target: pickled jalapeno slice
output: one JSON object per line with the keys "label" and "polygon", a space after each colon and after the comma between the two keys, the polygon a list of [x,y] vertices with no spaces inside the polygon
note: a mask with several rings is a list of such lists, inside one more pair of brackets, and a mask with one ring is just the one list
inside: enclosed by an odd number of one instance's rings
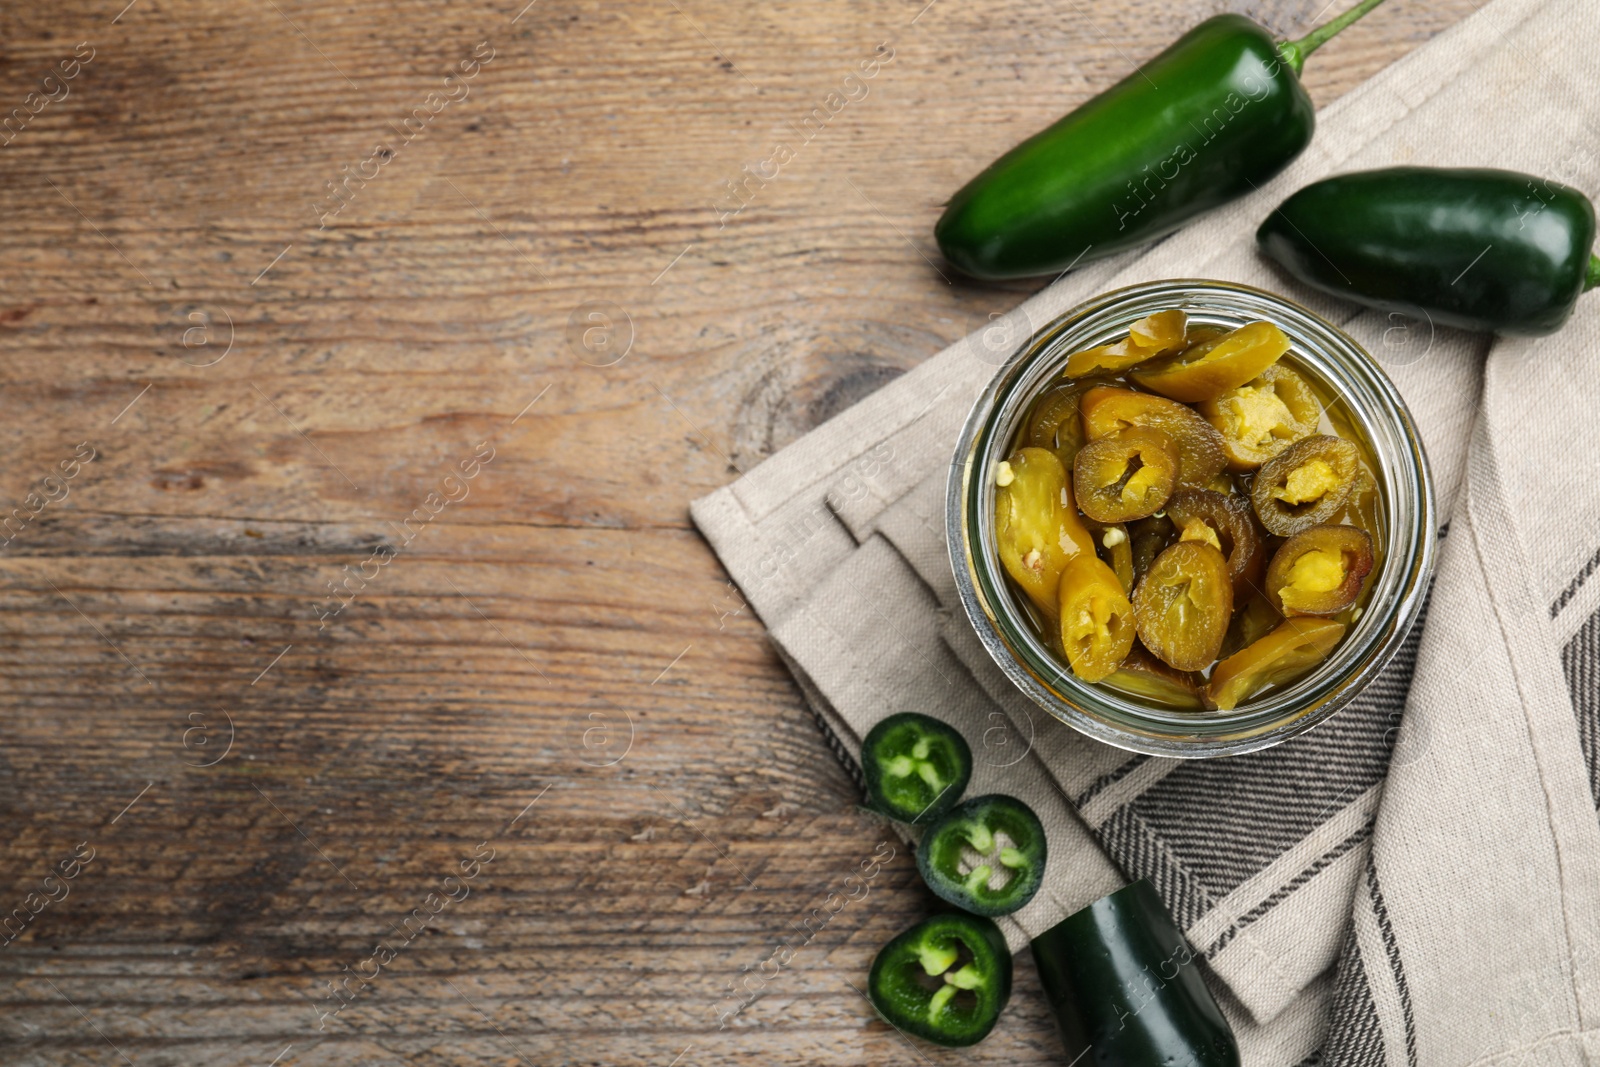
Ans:
{"label": "pickled jalapeno slice", "polygon": [[1189,317],[1183,310],[1172,309],[1154,313],[1134,322],[1129,328],[1129,341],[1141,349],[1157,352],[1169,351],[1184,347],[1189,343],[1187,330]]}
{"label": "pickled jalapeno slice", "polygon": [[1178,445],[1180,456],[1178,485],[1204,487],[1223,470],[1227,462],[1221,435],[1191,408],[1166,398],[1116,387],[1098,386],[1084,394],[1080,402],[1085,437],[1092,441],[1134,426],[1143,426],[1162,431]]}
{"label": "pickled jalapeno slice", "polygon": [[1023,802],[1008,795],[992,794],[965,801],[929,827],[917,848],[918,869],[926,885],[937,897],[974,914],[993,917],[1017,911],[1031,899],[1041,886],[1047,851],[1044,829],[1035,813]]}
{"label": "pickled jalapeno slice", "polygon": [[1138,637],[1157,658],[1179,670],[1203,670],[1215,661],[1227,632],[1233,608],[1232,580],[1226,559],[1218,549],[1202,541],[1180,541],[1161,552],[1136,588],[1133,599]]}
{"label": "pickled jalapeno slice", "polygon": [[1333,522],[1350,498],[1361,471],[1358,448],[1352,443],[1336,436],[1318,434],[1305,438],[1290,446],[1263,466],[1255,478],[1251,488],[1252,501],[1260,521],[1273,534],[1288,537],[1313,526]]}
{"label": "pickled jalapeno slice", "polygon": [[1099,682],[1116,671],[1131,649],[1136,633],[1132,606],[1123,585],[1112,568],[1094,555],[1082,554],[1069,561],[1062,572],[1059,584],[1059,614],[1061,643],[1074,674],[1086,682]]}
{"label": "pickled jalapeno slice", "polygon": [[1186,313],[1180,310],[1169,310],[1155,313],[1133,323],[1127,338],[1114,344],[1100,346],[1073,354],[1066,363],[1062,373],[1069,378],[1079,378],[1096,371],[1117,372],[1145,361],[1184,348],[1188,343]]}
{"label": "pickled jalapeno slice", "polygon": [[1247,324],[1212,340],[1206,341],[1154,362],[1141,364],[1129,373],[1136,383],[1158,394],[1187,404],[1215,400],[1229,390],[1242,386],[1274,364],[1289,349],[1289,340],[1275,324],[1262,321]]}
{"label": "pickled jalapeno slice", "polygon": [[1149,516],[1163,507],[1175,486],[1181,459],[1177,444],[1162,431],[1146,427],[1133,426],[1089,442],[1078,453],[1074,463],[1073,482],[1077,505],[1089,518],[1102,523],[1117,523]]}
{"label": "pickled jalapeno slice", "polygon": [[875,956],[868,978],[868,997],[880,1016],[897,1029],[944,1047],[967,1047],[989,1035],[1010,997],[1014,961],[1001,931],[991,919],[957,912],[939,915],[919,923],[890,940]]}
{"label": "pickled jalapeno slice", "polygon": [[1241,496],[1200,489],[1182,489],[1172,495],[1165,511],[1176,527],[1179,541],[1204,541],[1221,551],[1227,560],[1236,603],[1243,603],[1258,584],[1266,565],[1263,537],[1249,504]]}
{"label": "pickled jalapeno slice", "polygon": [[1231,710],[1268,687],[1285,685],[1305,675],[1322,663],[1344,635],[1346,628],[1343,624],[1326,619],[1294,618],[1287,620],[1276,629],[1218,664],[1205,691],[1206,702],[1219,710]]}
{"label": "pickled jalapeno slice", "polygon": [[1175,526],[1165,512],[1133,523],[1128,527],[1132,545],[1132,562],[1136,582],[1143,577],[1153,562],[1175,538]]}
{"label": "pickled jalapeno slice", "polygon": [[1200,413],[1221,434],[1230,469],[1237,471],[1254,470],[1297,441],[1316,432],[1322,410],[1311,388],[1299,374],[1280,363],[1273,365],[1247,383],[1197,406]]}
{"label": "pickled jalapeno slice", "polygon": [[1286,616],[1334,615],[1355,603],[1374,564],[1372,537],[1365,531],[1351,525],[1318,525],[1298,533],[1283,544],[1274,555],[1267,570],[1265,591],[1273,606]]}
{"label": "pickled jalapeno slice", "polygon": [[1219,656],[1225,659],[1263,637],[1282,624],[1284,618],[1263,593],[1255,592],[1241,607],[1237,607]]}
{"label": "pickled jalapeno slice", "polygon": [[931,822],[956,805],[970,778],[972,767],[971,750],[960,733],[944,722],[919,713],[905,712],[890,715],[871,728],[862,744],[861,761],[867,796],[867,807],[902,823]]}
{"label": "pickled jalapeno slice", "polygon": [[1029,446],[1053,450],[1069,469],[1077,452],[1085,442],[1080,410],[1080,402],[1083,394],[1104,382],[1093,379],[1082,381],[1061,381],[1046,389],[1033,404],[1029,416],[1025,443]]}
{"label": "pickled jalapeno slice", "polygon": [[1188,327],[1186,338],[1186,347],[1191,347],[1217,339],[1230,332],[1229,328],[1221,325],[1220,324],[1193,324]]}
{"label": "pickled jalapeno slice", "polygon": [[1378,490],[1375,479],[1367,469],[1363,468],[1359,472],[1342,516],[1331,521],[1342,522],[1370,531],[1381,530]]}
{"label": "pickled jalapeno slice", "polygon": [[995,472],[995,535],[1002,566],[1044,616],[1053,621],[1057,612],[1056,591],[1060,574],[1067,561],[1081,553],[1095,554],[1093,541],[1077,517],[1067,472],[1056,454],[1043,448],[1025,447],[1018,450]]}
{"label": "pickled jalapeno slice", "polygon": [[1121,692],[1169,707],[1183,709],[1198,709],[1202,707],[1197,676],[1191,672],[1177,670],[1160,661],[1136,640],[1129,653],[1116,672],[1105,680],[1106,685]]}

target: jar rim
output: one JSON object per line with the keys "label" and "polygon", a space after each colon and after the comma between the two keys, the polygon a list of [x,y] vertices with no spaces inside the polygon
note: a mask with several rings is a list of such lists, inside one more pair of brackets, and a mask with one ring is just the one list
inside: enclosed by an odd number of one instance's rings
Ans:
{"label": "jar rim", "polygon": [[[1320,723],[1351,701],[1393,658],[1422,610],[1436,555],[1437,528],[1432,477],[1421,440],[1405,402],[1377,361],[1348,335],[1301,305],[1274,293],[1244,284],[1200,279],[1176,279],[1138,284],[1104,293],[1061,314],[1031,334],[1000,367],[976,399],[961,431],[947,484],[945,529],[959,599],[983,646],[1012,683],[1045,711],[1089,736],[1121,748],[1154,755],[1195,758],[1240,754],[1275,745]],[[1078,679],[1025,622],[1016,592],[1006,581],[993,545],[993,479],[974,477],[1005,457],[1026,406],[1072,352],[1111,341],[1144,314],[1176,307],[1201,320],[1230,326],[1265,318],[1280,326],[1291,339],[1290,356],[1343,401],[1374,455],[1386,522],[1381,563],[1373,575],[1365,611],[1328,659],[1308,675],[1229,712],[1165,709]]]}

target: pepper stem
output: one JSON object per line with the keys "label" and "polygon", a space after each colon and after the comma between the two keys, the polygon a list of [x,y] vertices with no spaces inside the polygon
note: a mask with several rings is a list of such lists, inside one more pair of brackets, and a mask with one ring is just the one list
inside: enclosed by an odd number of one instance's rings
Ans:
{"label": "pepper stem", "polygon": [[1284,42],[1279,45],[1279,52],[1285,62],[1297,75],[1301,73],[1305,59],[1321,46],[1385,1],[1383,0],[1362,0],[1358,4],[1296,41]]}
{"label": "pepper stem", "polygon": [[1600,254],[1591,254],[1587,269],[1583,291],[1587,291],[1596,288],[1600,283]]}

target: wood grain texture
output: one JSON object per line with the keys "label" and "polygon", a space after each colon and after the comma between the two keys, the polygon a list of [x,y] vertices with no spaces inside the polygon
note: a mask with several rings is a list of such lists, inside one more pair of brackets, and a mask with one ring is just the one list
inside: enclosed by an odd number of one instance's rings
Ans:
{"label": "wood grain texture", "polygon": [[[94,56],[0,148],[0,515],[22,509],[0,555],[0,892],[29,922],[0,952],[0,1060],[8,1064],[667,1064],[1046,1063],[1059,1051],[1029,963],[994,1037],[966,1054],[908,1047],[856,993],[875,947],[922,914],[928,902],[904,851],[763,985],[763,996],[720,1030],[730,985],[751,974],[887,835],[864,815],[782,668],[688,520],[685,506],[1021,298],[1031,287],[948,284],[929,236],[941,201],[989,158],[1130,69],[1199,19],[1231,6],[1288,34],[1317,17],[1323,0],[778,1],[313,4],[302,0],[70,0],[0,13],[0,110],[22,106],[83,41]],[[1310,63],[1306,83],[1323,104],[1472,11],[1478,0],[1393,0]],[[895,59],[734,217],[719,217],[727,182],[767,156],[882,41]],[[481,847],[495,857],[409,941],[395,930]],[[325,992],[387,937],[402,947],[335,1017]],[[483,42],[493,53],[436,113],[426,101]],[[94,858],[68,882],[43,880],[81,844]],[[87,441],[94,454],[68,481],[42,482]],[[366,168],[334,218],[326,184]],[[444,481],[486,446],[494,453],[470,481]],[[330,616],[329,584],[349,581],[350,605]]]}

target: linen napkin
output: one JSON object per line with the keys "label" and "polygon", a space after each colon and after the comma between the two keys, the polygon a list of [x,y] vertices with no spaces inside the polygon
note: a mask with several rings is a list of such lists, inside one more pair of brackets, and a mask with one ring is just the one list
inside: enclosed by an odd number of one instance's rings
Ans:
{"label": "linen napkin", "polygon": [[[1045,822],[1051,853],[1044,891],[1005,925],[1013,948],[1128,878],[1150,877],[1203,959],[1249,1064],[1579,1063],[1600,1050],[1600,818],[1600,577],[1600,448],[1593,415],[1600,388],[1583,364],[1600,335],[1600,307],[1584,303],[1562,334],[1535,341],[1494,341],[1352,307],[1297,287],[1254,254],[1254,226],[1291,191],[1330,172],[1403,163],[1513,167],[1600,192],[1600,162],[1586,146],[1600,127],[1600,107],[1588,91],[1600,62],[1584,44],[1600,26],[1600,11],[1584,0],[1497,0],[1322,111],[1314,145],[1278,180],[1154,247],[1071,273],[983,331],[962,340],[693,507],[694,517],[772,637],[847,764],[874,721],[899,710],[926,710],[964,731],[976,757],[971,793],[1002,791],[1024,798]],[[1033,330],[1079,302],[1116,286],[1172,277],[1232,279],[1285,292],[1346,329],[1384,364],[1412,408],[1427,447],[1448,527],[1427,622],[1361,699],[1312,732],[1265,752],[1224,760],[1180,761],[1134,756],[1084,738],[1027,703],[989,661],[956,604],[943,532],[943,487],[957,430],[976,392]]]}

